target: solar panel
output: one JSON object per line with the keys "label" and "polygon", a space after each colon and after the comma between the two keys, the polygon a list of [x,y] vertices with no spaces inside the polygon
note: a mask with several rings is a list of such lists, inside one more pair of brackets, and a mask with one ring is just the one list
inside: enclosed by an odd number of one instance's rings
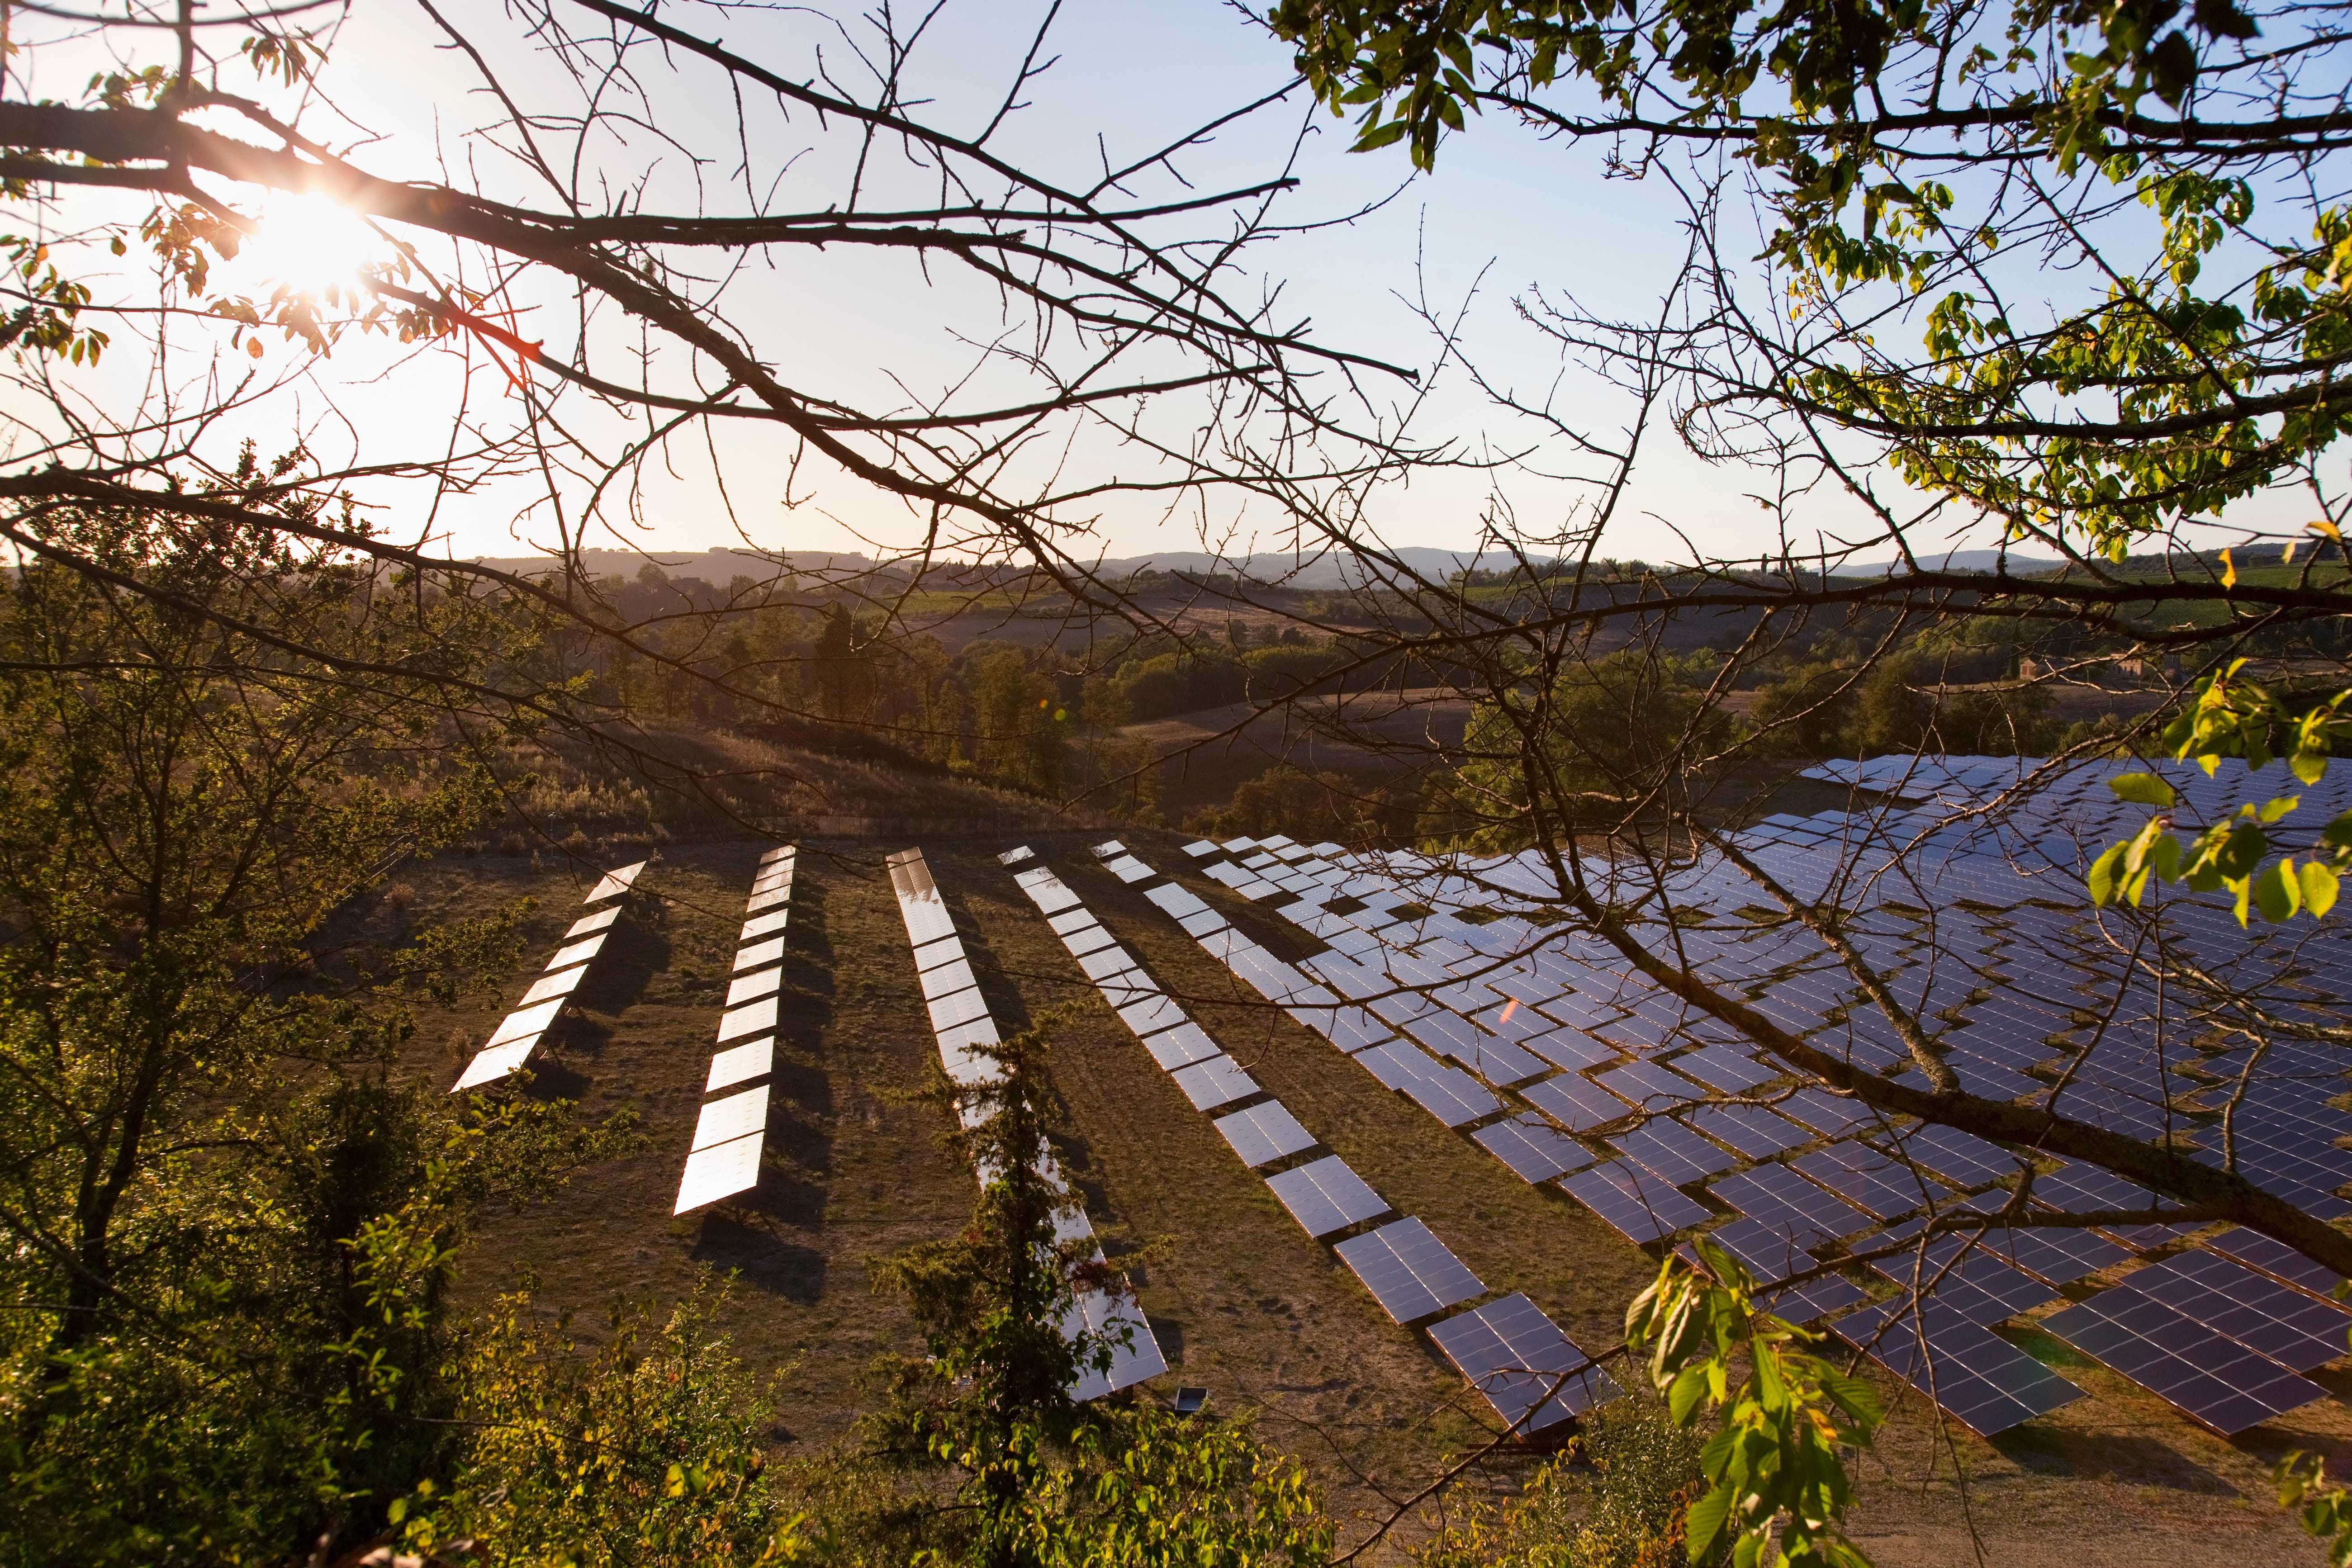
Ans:
{"label": "solar panel", "polygon": [[1389,1212],[1389,1205],[1337,1155],[1330,1155],[1269,1178],[1266,1184],[1310,1237],[1318,1238]]}
{"label": "solar panel", "polygon": [[1874,1121],[1870,1111],[1854,1101],[1835,1097],[1821,1089],[1806,1086],[1772,1103],[1779,1111],[1819,1133],[1834,1138],[1854,1127]]}
{"label": "solar panel", "polygon": [[596,903],[609,898],[614,898],[629,890],[635,881],[649,862],[642,861],[605,873],[582,901],[585,904]]}
{"label": "solar panel", "polygon": [[770,1089],[762,1085],[705,1104],[700,1110],[689,1148],[698,1150],[761,1131],[765,1127]]}
{"label": "solar panel", "polygon": [[1166,883],[1145,891],[1144,897],[1172,917],[1180,918],[1191,914],[1213,912],[1211,906],[1197,895],[1175,883]]}
{"label": "solar panel", "polygon": [[776,937],[740,947],[731,967],[737,973],[781,962],[785,948],[785,938]]}
{"label": "solar panel", "polygon": [[676,1215],[756,1186],[764,1133],[758,1132],[691,1152],[685,1164],[673,1211]]}
{"label": "solar panel", "polygon": [[485,1047],[474,1055],[461,1077],[452,1087],[452,1093],[509,1075],[521,1068],[541,1037],[535,1033],[521,1037]]}
{"label": "solar panel", "polygon": [[[754,1034],[774,1031],[778,1022],[778,996],[771,996],[723,1013],[718,1030],[717,1041],[721,1044]],[[968,994],[977,997],[977,992]]]}
{"label": "solar panel", "polygon": [[605,940],[605,933],[598,932],[580,941],[572,942],[561,947],[551,958],[546,967],[550,973],[576,964],[583,963],[596,955]]}
{"label": "solar panel", "polygon": [[1579,1070],[1614,1062],[1620,1059],[1617,1052],[1570,1026],[1563,1026],[1543,1034],[1528,1037],[1520,1042],[1524,1047],[1565,1069]]}
{"label": "solar panel", "polygon": [[1029,846],[1020,846],[999,855],[998,858],[1002,864],[1008,866],[1017,865],[1034,858],[1034,851]]}
{"label": "solar panel", "polygon": [[1572,1073],[1565,1074],[1523,1088],[1517,1091],[1525,1100],[1570,1130],[1582,1132],[1631,1113],[1631,1107],[1601,1088]]}
{"label": "solar panel", "polygon": [[518,1009],[507,1016],[484,1044],[485,1049],[528,1037],[535,1038],[551,1025],[567,1000],[559,997]]}
{"label": "solar panel", "polygon": [[548,999],[568,996],[579,984],[585,973],[584,966],[575,966],[556,973],[542,976],[526,991],[520,1000],[520,1005],[527,1006]]}
{"label": "solar panel", "polygon": [[1918,1304],[1915,1313],[1905,1302],[1864,1309],[1833,1323],[1832,1331],[1931,1398],[1948,1414],[1981,1436],[1992,1436],[2083,1396],[2081,1390],[1990,1330],[1932,1300]]}
{"label": "solar panel", "polygon": [[1593,1075],[1593,1081],[1621,1097],[1650,1110],[1663,1110],[1706,1100],[1708,1092],[1692,1080],[1672,1072],[1654,1062],[1640,1061]]}
{"label": "solar panel", "polygon": [[1407,1217],[1338,1244],[1335,1250],[1395,1321],[1409,1324],[1485,1292],[1485,1286],[1418,1218]]}
{"label": "solar panel", "polygon": [[2116,1287],[2042,1321],[2038,1327],[2153,1393],[2207,1426],[2227,1436],[2325,1396],[2325,1390],[2275,1362],[2126,1285]]}
{"label": "solar panel", "polygon": [[2343,1279],[2283,1243],[2256,1232],[2234,1227],[2208,1241],[2207,1245],[2262,1271],[2321,1296],[2330,1296]]}
{"label": "solar panel", "polygon": [[1737,1092],[1759,1086],[1780,1075],[1777,1070],[1761,1066],[1752,1058],[1726,1045],[1715,1044],[1678,1055],[1672,1062],[1673,1068],[1726,1092]]}
{"label": "solar panel", "polygon": [[1221,1047],[1197,1024],[1188,1021],[1153,1034],[1142,1042],[1159,1067],[1170,1071],[1221,1055]]}
{"label": "solar panel", "polygon": [[738,940],[748,941],[767,936],[787,928],[789,910],[781,909],[746,920],[740,928]]}
{"label": "solar panel", "polygon": [[1746,1215],[1791,1237],[1797,1246],[1810,1247],[1818,1243],[1854,1234],[1867,1226],[1872,1217],[1858,1207],[1782,1165],[1766,1165],[1717,1180],[1710,1189],[1717,1197]]}
{"label": "solar panel", "polygon": [[951,932],[944,937],[926,942],[911,950],[919,973],[940,965],[964,959],[965,953],[960,938]]}
{"label": "solar panel", "polygon": [[1124,883],[1130,884],[1151,878],[1156,874],[1150,868],[1130,855],[1124,855],[1106,862],[1105,868]]}
{"label": "solar panel", "polygon": [[2294,1371],[2306,1372],[2351,1352],[2352,1312],[2261,1275],[2233,1260],[2201,1249],[2192,1249],[2130,1274],[2122,1283]]}
{"label": "solar panel", "polygon": [[929,1004],[928,1011],[935,1033],[944,1033],[961,1025],[971,1023],[988,1016],[988,1007],[977,988],[968,988]]}
{"label": "solar panel", "polygon": [[1098,923],[1090,923],[1076,928],[1062,936],[1064,945],[1074,957],[1080,958],[1116,945],[1115,941],[1107,929]]}
{"label": "solar panel", "polygon": [[1946,1195],[1910,1170],[1857,1141],[1844,1141],[1791,1160],[1789,1166],[1809,1176],[1884,1221],[1913,1212],[1927,1201],[1927,1194]]}
{"label": "solar panel", "polygon": [[1137,967],[1136,961],[1127,950],[1115,942],[1109,942],[1078,957],[1079,965],[1088,978],[1098,982]]}
{"label": "solar panel", "polygon": [[1628,1162],[1620,1160],[1602,1163],[1560,1179],[1560,1186],[1637,1246],[1656,1240],[1711,1217],[1710,1212],[1654,1175]]}
{"label": "solar panel", "polygon": [[1528,1183],[1538,1183],[1591,1164],[1596,1157],[1580,1143],[1562,1134],[1553,1125],[1524,1113],[1483,1126],[1473,1132],[1471,1137]]}
{"label": "solar panel", "polygon": [[1621,1152],[1674,1184],[1693,1184],[1729,1169],[1735,1162],[1723,1149],[1671,1121],[1653,1121],[1611,1138],[1609,1142]]}
{"label": "solar panel", "polygon": [[766,1075],[772,1069],[774,1039],[767,1037],[717,1052],[712,1058],[704,1092],[710,1093]]}
{"label": "solar panel", "polygon": [[1765,1159],[1811,1141],[1811,1134],[1766,1107],[1744,1104],[1699,1106],[1683,1115],[1682,1121],[1750,1159]]}
{"label": "solar panel", "polygon": [[564,934],[568,940],[608,929],[618,917],[621,906],[615,905],[588,914],[572,922]]}
{"label": "solar panel", "polygon": [[[1221,1053],[1176,1068],[1171,1075],[1172,1080],[1197,1110],[1210,1110],[1262,1092],[1258,1084],[1229,1057]],[[1168,1040],[1181,1031],[1167,1031],[1155,1037],[1155,1041]]]}
{"label": "solar panel", "polygon": [[1188,1021],[1183,1010],[1164,995],[1156,991],[1117,1009],[1119,1015],[1139,1036],[1149,1035],[1180,1026]]}
{"label": "solar panel", "polygon": [[1045,916],[1048,925],[1058,936],[1066,937],[1071,933],[1098,923],[1091,911],[1081,905]]}
{"label": "solar panel", "polygon": [[[2055,1291],[1978,1247],[1967,1247],[1959,1236],[1945,1235],[1903,1254],[1874,1260],[1869,1267],[1905,1289],[1922,1289],[1938,1304],[1986,1328],[2050,1300]],[[1866,1239],[1857,1245],[1857,1250],[1874,1247],[1890,1237]]]}
{"label": "solar panel", "polygon": [[1255,1168],[1313,1147],[1318,1142],[1279,1101],[1269,1100],[1216,1120],[1213,1124],[1247,1167]]}
{"label": "solar panel", "polygon": [[2018,1173],[2019,1161],[1992,1142],[1959,1130],[1928,1123],[1890,1139],[1903,1153],[1921,1166],[1964,1187],[1979,1187]]}
{"label": "solar panel", "polygon": [[919,976],[920,990],[927,1002],[977,985],[976,977],[967,959],[958,955],[947,962],[920,971]]}
{"label": "solar panel", "polygon": [[2090,1229],[2069,1226],[2057,1227],[2002,1226],[1986,1229],[1979,1245],[1990,1253],[2055,1286],[2063,1286],[2131,1258],[2130,1251]]}
{"label": "solar panel", "polygon": [[1548,1427],[1619,1395],[1620,1391],[1605,1371],[1598,1367],[1524,1294],[1517,1293],[1433,1324],[1429,1331],[1432,1341],[1488,1402],[1509,1430],[1532,1433]]}

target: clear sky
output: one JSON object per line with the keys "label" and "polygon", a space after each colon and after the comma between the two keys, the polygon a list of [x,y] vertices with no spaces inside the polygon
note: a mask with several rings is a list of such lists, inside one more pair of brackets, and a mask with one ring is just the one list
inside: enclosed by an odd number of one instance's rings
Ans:
{"label": "clear sky", "polygon": [[[1515,304],[1539,290],[1608,314],[1649,315],[1681,252],[1681,200],[1664,180],[1607,178],[1600,148],[1546,144],[1524,128],[1490,118],[1448,145],[1434,177],[1414,178],[1401,151],[1352,156],[1345,130],[1296,96],[1185,153],[1182,171],[1197,186],[1250,183],[1281,170],[1304,124],[1309,127],[1282,216],[1300,225],[1378,207],[1349,224],[1293,235],[1256,253],[1255,286],[1280,289],[1286,318],[1311,318],[1319,342],[1408,364],[1427,364],[1434,345],[1409,300],[1465,313],[1465,347],[1492,379],[1524,395],[1551,395],[1568,424],[1614,443],[1627,411],[1622,398],[1573,369],[1518,317]],[[1054,22],[1051,69],[1028,88],[997,145],[1027,167],[1076,184],[1288,81],[1289,51],[1218,0],[1070,0]],[[873,405],[955,384],[1000,322],[989,294],[957,283],[928,288],[909,266],[869,252],[793,256],[730,285],[729,312],[795,386]],[[464,132],[497,116],[465,61],[439,43],[409,0],[362,0],[336,37],[324,92],[350,119],[303,121],[376,174],[430,177],[460,162],[497,195],[544,203],[547,195],[467,142]],[[790,478],[771,431],[738,421],[657,465],[621,537],[586,539],[683,552],[737,542],[798,550],[863,548],[911,537],[902,508],[837,475],[804,470],[785,505]],[[292,428],[331,459],[433,455],[447,441],[462,377],[447,356],[412,359],[380,342],[350,343],[248,418],[223,422],[222,438],[250,433],[275,450]],[[1699,462],[1656,428],[1607,548],[1619,556],[1743,555],[1777,548],[1776,523],[1755,498],[1759,474]],[[967,0],[944,7],[919,41],[908,75],[928,121],[970,131],[994,113],[1044,6],[1014,0]],[[647,205],[690,208],[697,174],[663,139],[699,152],[712,208],[741,207],[734,111],[711,73],[683,71],[644,110],[649,124],[604,153],[616,172],[661,163]],[[367,498],[396,535],[431,525],[459,553],[504,553],[554,538],[553,517],[530,500],[540,477],[524,472],[432,509],[423,487],[384,480]],[[686,5],[675,16],[799,77],[821,68],[855,77],[856,26],[830,34],[798,11],[713,13]],[[1465,547],[1476,538],[1490,480],[1458,472],[1429,476],[1378,497],[1371,511],[1390,543]],[[851,144],[806,122],[753,120],[751,163],[791,198],[821,201],[837,187]],[[1107,510],[1090,543],[1108,554],[1192,547],[1231,527],[1243,549],[1276,520],[1223,504],[1171,518],[1133,504]],[[1432,385],[1414,428],[1476,450],[1518,446],[1532,433],[1447,370]],[[278,248],[244,265],[254,278],[331,260],[344,244],[331,214],[286,212]],[[1521,527],[1538,536],[1556,530],[1585,490],[1575,483],[1522,473],[1506,486]],[[468,393],[473,416],[502,428],[521,415],[499,372],[477,362]],[[1852,505],[1824,494],[1789,510],[1793,542],[1857,526]],[[562,83],[506,34],[510,88],[527,102],[560,102]],[[562,343],[579,331],[561,296],[531,300],[525,332]],[[126,353],[91,383],[104,396],[130,397],[145,368]],[[35,89],[78,98],[87,62],[48,60]],[[629,422],[580,412],[581,426],[609,447],[631,437]],[[1594,470],[1555,442],[1539,465],[1553,475]],[[1082,445],[1066,458],[1073,469],[1133,460]],[[492,6],[452,12],[500,42]],[[625,346],[607,321],[586,327],[604,354]],[[1372,378],[1375,396],[1402,405],[1411,389]],[[298,368],[273,338],[264,371]]]}

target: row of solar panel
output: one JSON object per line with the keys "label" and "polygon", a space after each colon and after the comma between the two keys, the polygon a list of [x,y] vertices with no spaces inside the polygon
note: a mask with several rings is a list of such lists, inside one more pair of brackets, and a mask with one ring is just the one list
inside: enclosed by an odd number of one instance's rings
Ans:
{"label": "row of solar panel", "polygon": [[642,861],[604,873],[583,900],[583,905],[606,904],[572,922],[545,970],[473,1056],[451,1089],[452,1093],[508,1077],[522,1068],[586,974],[592,961],[599,954],[620,911],[620,901],[648,863]]}
{"label": "row of solar panel", "polygon": [[[942,1064],[950,1080],[971,1089],[998,1080],[1003,1071],[986,1049],[1002,1041],[953,920],[919,847],[886,856]],[[1099,1288],[1079,1291],[1062,1327],[1070,1339],[1090,1331],[1108,1353],[1108,1366],[1083,1368],[1070,1393],[1081,1402],[1161,1375],[1168,1368],[1156,1337],[1130,1295]],[[1057,1237],[1064,1242],[1092,1239],[1094,1232],[1083,1211],[1074,1202],[1055,1216]],[[1034,1167],[1055,1190],[1066,1193],[1068,1188],[1049,1149],[1041,1142],[1032,1157]],[[970,1100],[960,1108],[968,1128],[986,1114],[984,1106]],[[1104,1261],[1097,1246],[1093,1261]]]}
{"label": "row of solar panel", "polygon": [[703,1094],[722,1096],[701,1106],[675,1201],[674,1215],[754,1188],[758,1182],[769,1109],[770,1085],[762,1082],[773,1070],[789,906],[796,862],[795,846],[775,846],[761,856],[748,900]]}
{"label": "row of solar panel", "polygon": [[[1532,1433],[1563,1421],[1619,1393],[1613,1382],[1524,1294],[1517,1292],[1429,1325],[1432,1340],[1515,1432]],[[1406,1215],[1342,1239],[1333,1248],[1395,1321],[1410,1325],[1486,1293],[1486,1288],[1417,1217]],[[1206,949],[1273,1001],[1296,1003],[1336,1000],[1246,938],[1202,900],[1173,883],[1162,882],[1143,891]],[[1271,1175],[1266,1184],[1310,1237],[1327,1238],[1393,1211],[1338,1154],[1326,1154]],[[1213,1125],[1245,1164],[1255,1170],[1314,1151],[1319,1143],[1279,1101],[1266,1099],[1220,1117]],[[1100,927],[1066,927],[1058,922],[1084,915],[1084,906],[1042,867],[1018,878],[1076,954]],[[1158,873],[1116,840],[1096,847],[1105,868],[1129,885],[1152,880]],[[1441,1093],[1393,1062],[1394,1086],[1437,1109]],[[1331,1027],[1337,1007],[1292,1006],[1294,1016]],[[1157,1045],[1190,1024],[1139,1035],[1164,1068],[1170,1059]]]}

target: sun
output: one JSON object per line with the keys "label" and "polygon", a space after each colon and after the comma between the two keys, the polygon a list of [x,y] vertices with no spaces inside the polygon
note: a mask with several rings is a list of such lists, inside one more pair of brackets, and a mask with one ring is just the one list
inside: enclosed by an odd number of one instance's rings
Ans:
{"label": "sun", "polygon": [[324,197],[308,195],[273,195],[263,210],[257,229],[246,242],[240,258],[269,284],[313,293],[352,283],[361,266],[383,247],[381,238],[358,214]]}

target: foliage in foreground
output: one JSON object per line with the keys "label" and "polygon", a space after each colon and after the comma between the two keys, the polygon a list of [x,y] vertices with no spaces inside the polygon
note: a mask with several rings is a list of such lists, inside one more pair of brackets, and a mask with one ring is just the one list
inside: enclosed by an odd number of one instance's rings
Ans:
{"label": "foliage in foreground", "polygon": [[1866,1568],[1867,1558],[1843,1536],[1842,1524],[1853,1493],[1842,1450],[1867,1444],[1884,1415],[1874,1389],[1805,1350],[1811,1336],[1761,1310],[1747,1270],[1705,1236],[1694,1240],[1705,1275],[1669,1254],[1654,1283],[1633,1300],[1627,1316],[1628,1346],[1648,1352],[1647,1371],[1676,1425],[1686,1426],[1711,1413],[1717,1423],[1699,1457],[1708,1489],[1688,1510],[1684,1525],[1694,1563],[1725,1548],[1737,1568]]}
{"label": "foliage in foreground", "polygon": [[1683,1521],[1687,1506],[1706,1489],[1698,1464],[1700,1442],[1654,1402],[1628,1397],[1593,1411],[1571,1450],[1537,1470],[1518,1495],[1500,1504],[1472,1504],[1413,1555],[1420,1568],[1679,1568],[1688,1561]]}

